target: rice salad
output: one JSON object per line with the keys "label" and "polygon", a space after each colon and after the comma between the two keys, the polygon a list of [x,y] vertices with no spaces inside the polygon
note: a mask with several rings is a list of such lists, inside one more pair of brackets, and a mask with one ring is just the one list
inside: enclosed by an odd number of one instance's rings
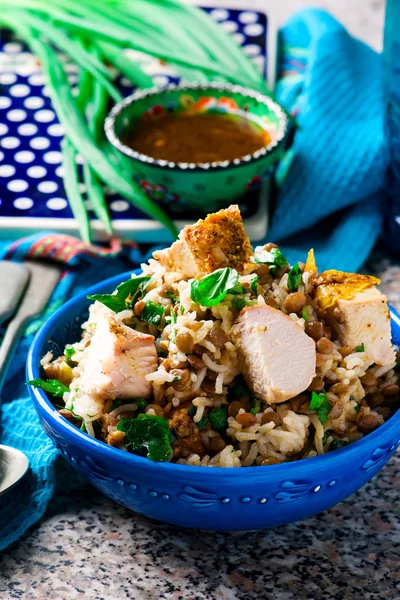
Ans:
{"label": "rice salad", "polygon": [[117,448],[156,460],[199,466],[220,467],[266,466],[317,456],[355,442],[381,425],[399,407],[398,354],[390,339],[390,320],[386,299],[375,286],[376,277],[330,271],[318,274],[312,250],[303,262],[291,267],[278,247],[272,243],[252,249],[245,233],[237,206],[232,206],[184,229],[171,248],[157,252],[148,263],[141,265],[142,273],[121,284],[113,293],[93,296],[87,320],[82,324],[82,338],[66,348],[62,357],[49,353],[42,358],[43,378],[28,382],[48,392],[62,416],[87,433]]}

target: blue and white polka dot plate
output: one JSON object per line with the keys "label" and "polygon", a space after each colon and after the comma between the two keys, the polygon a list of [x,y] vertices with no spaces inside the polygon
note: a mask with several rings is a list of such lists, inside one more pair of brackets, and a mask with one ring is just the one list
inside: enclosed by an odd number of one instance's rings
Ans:
{"label": "blue and white polka dot plate", "polygon": [[[24,44],[6,34],[0,49],[0,237],[24,235],[38,229],[56,230],[76,234],[77,229],[65,195],[62,180],[62,158],[60,147],[64,131],[53,109],[43,73],[35,57]],[[244,0],[215,1],[203,0],[203,7],[240,45],[265,76],[267,76],[267,57],[270,64],[275,63],[269,57],[271,28],[266,14],[258,9],[250,10],[251,2]],[[106,191],[115,232],[142,242],[162,242],[168,240],[168,235],[155,221],[151,220],[111,190]],[[252,239],[259,239],[265,235],[267,224],[267,209],[265,201],[261,202],[257,191],[249,203],[244,202],[242,208],[247,230]],[[179,80],[170,66],[141,53],[127,49],[127,54],[139,61],[146,72],[152,76],[154,83],[160,87]],[[66,63],[65,67],[72,87],[77,83],[78,75],[75,65]],[[132,93],[132,84],[122,76],[117,83],[125,95]],[[194,216],[171,213],[181,228]],[[93,231],[101,238],[102,225],[91,214]],[[77,161],[81,164],[83,160],[78,156]],[[85,195],[85,186],[81,190]]]}

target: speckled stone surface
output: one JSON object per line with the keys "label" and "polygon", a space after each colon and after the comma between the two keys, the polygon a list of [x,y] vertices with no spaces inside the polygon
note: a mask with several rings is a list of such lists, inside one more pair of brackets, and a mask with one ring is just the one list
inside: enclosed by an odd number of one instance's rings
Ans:
{"label": "speckled stone surface", "polygon": [[[370,483],[345,501],[322,514],[299,523],[258,532],[225,534],[185,530],[149,520],[117,505],[80,480],[61,459],[56,493],[43,520],[0,557],[0,599],[106,600],[215,600],[396,600],[400,597],[400,456],[396,455]],[[381,45],[381,31],[384,0],[314,0],[313,4],[327,7],[350,27],[353,33],[367,40],[378,49]],[[376,250],[364,271],[381,275],[383,289],[394,306],[400,311],[400,269],[380,250]],[[300,0],[276,0],[270,4],[277,10],[280,22],[293,10],[305,4]]]}

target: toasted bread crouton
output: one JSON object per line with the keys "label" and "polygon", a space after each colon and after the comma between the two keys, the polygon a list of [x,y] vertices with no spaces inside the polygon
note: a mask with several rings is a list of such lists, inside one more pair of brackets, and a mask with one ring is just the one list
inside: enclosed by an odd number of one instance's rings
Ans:
{"label": "toasted bread crouton", "polygon": [[240,212],[237,205],[233,205],[228,208],[207,216],[205,220],[201,219],[193,225],[187,226],[181,231],[179,238],[170,248],[155,252],[153,257],[169,269],[180,273],[187,278],[193,277],[197,279],[219,268],[228,267],[234,268],[241,272],[245,263],[249,261],[252,251],[250,243],[244,229]]}

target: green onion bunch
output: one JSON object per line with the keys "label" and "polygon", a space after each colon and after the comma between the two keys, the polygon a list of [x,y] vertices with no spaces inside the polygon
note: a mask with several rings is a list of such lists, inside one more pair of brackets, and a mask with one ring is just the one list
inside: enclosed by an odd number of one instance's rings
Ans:
{"label": "green onion bunch", "polygon": [[[90,223],[86,206],[80,190],[76,158],[78,153],[84,158],[83,177],[91,207],[107,232],[113,232],[104,192],[104,185],[111,187],[144,213],[163,224],[175,238],[176,228],[164,211],[146,195],[133,181],[127,169],[124,157],[118,154],[106,139],[103,130],[104,120],[112,102],[118,102],[122,97],[114,82],[116,75],[121,74],[139,88],[152,87],[152,79],[132,60],[124,53],[124,49],[134,49],[168,62],[184,80],[197,82],[222,81],[240,84],[268,94],[267,83],[235,42],[200,9],[178,0],[11,0],[0,0],[0,24],[12,30],[23,39],[40,61],[46,77],[51,98],[59,120],[66,130],[62,146],[65,190],[73,213],[79,223],[82,238],[90,243],[91,238]],[[74,96],[60,57],[61,53],[77,66],[79,73],[78,95]]]}

